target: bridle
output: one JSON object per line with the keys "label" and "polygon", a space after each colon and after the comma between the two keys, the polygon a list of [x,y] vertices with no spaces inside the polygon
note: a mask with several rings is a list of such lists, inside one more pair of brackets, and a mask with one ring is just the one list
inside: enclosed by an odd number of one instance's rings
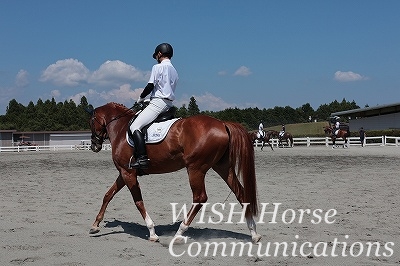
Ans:
{"label": "bridle", "polygon": [[[107,127],[109,123],[103,124],[100,122],[96,116],[96,113],[94,109],[93,112],[90,122],[90,127],[92,132],[91,139],[92,142],[97,145],[102,145],[102,144],[108,137],[107,131]],[[95,122],[97,122],[101,127],[101,129],[99,133],[96,133],[95,126]]]}
{"label": "bridle", "polygon": [[[96,110],[95,108],[92,112],[92,116],[90,120],[90,127],[92,132],[91,139],[92,142],[97,145],[102,145],[103,141],[109,138],[107,130],[108,125],[114,121],[115,121],[127,115],[129,113],[128,112],[132,111],[132,107],[126,110],[126,111],[119,115],[113,118],[108,122],[104,124],[100,122],[98,118],[96,116]],[[95,130],[95,123],[97,123],[101,126],[101,130],[98,134]]]}

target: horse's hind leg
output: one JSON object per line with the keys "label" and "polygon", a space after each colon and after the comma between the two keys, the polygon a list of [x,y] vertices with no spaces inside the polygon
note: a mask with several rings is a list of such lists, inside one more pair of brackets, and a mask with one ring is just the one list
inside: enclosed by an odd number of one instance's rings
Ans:
{"label": "horse's hind leg", "polygon": [[201,172],[199,169],[193,170],[188,169],[189,179],[190,186],[193,194],[193,200],[192,198],[193,203],[186,217],[181,223],[179,228],[174,236],[174,240],[178,242],[182,241],[182,236],[184,232],[186,232],[196,215],[202,207],[202,204],[206,202],[208,198],[206,192],[204,178],[205,180],[205,173]]}
{"label": "horse's hind leg", "polygon": [[103,198],[103,202],[99,212],[89,232],[90,234],[94,234],[99,232],[100,230],[99,225],[102,220],[103,220],[106,209],[109,203],[112,199],[116,193],[122,189],[125,185],[125,184],[120,174],[114,183],[105,194]]}
{"label": "horse's hind leg", "polygon": [[[237,199],[243,207],[244,199],[244,189],[242,185],[239,181],[236,174],[234,169],[230,167],[229,166],[228,162],[223,162],[225,163],[220,163],[212,168],[222,177],[222,178],[235,195]],[[259,242],[262,236],[258,234],[256,230],[256,224],[253,217],[246,217],[247,225],[252,237],[252,241],[255,243]]]}

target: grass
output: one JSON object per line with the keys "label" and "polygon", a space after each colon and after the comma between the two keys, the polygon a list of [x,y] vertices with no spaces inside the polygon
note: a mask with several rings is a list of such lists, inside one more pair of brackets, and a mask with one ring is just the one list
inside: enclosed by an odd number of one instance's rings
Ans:
{"label": "grass", "polygon": [[[325,136],[325,133],[323,129],[324,126],[328,125],[328,122],[312,122],[310,123],[285,124],[286,131],[287,132],[291,133],[294,137],[306,137],[321,136]],[[281,130],[281,126],[273,126],[275,127],[270,127],[264,129],[266,130],[275,130],[279,132]]]}

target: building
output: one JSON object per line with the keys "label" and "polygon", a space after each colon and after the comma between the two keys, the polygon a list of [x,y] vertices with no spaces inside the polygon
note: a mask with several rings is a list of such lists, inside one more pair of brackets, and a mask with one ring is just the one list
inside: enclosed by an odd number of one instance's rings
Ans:
{"label": "building", "polygon": [[373,107],[369,107],[350,110],[332,113],[331,116],[337,116],[347,118],[349,121],[350,130],[355,131],[362,127],[366,130],[379,130],[396,129],[400,129],[400,103],[394,103],[396,104],[381,105]]}
{"label": "building", "polygon": [[19,132],[15,130],[0,130],[0,146],[5,147],[23,145],[51,146],[58,145],[79,145],[90,144],[91,140],[91,131],[47,131]]}

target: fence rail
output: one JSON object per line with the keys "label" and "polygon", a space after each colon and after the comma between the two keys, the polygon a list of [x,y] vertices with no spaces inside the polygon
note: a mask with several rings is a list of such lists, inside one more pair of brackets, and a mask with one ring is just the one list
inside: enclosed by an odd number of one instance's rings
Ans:
{"label": "fence rail", "polygon": [[[400,137],[386,136],[379,136],[377,137],[366,137],[364,140],[364,146],[396,146],[396,147],[400,146]],[[331,137],[304,137],[302,138],[293,138],[293,146],[306,146],[308,147],[312,145],[323,145],[327,146],[332,145]],[[359,137],[351,137],[347,139],[350,146],[361,146],[361,143]],[[278,147],[278,143],[279,143],[278,139],[271,139],[270,142],[273,147]],[[345,142],[341,139],[337,139],[336,142],[337,145],[341,145]],[[261,146],[261,142],[255,140],[255,147]],[[283,141],[284,146],[287,146],[285,141]]]}
{"label": "fence rail", "polygon": [[[90,150],[90,144],[86,144],[82,145],[62,145],[40,146],[20,146],[0,147],[0,152],[14,152],[37,151],[50,151],[83,150]],[[400,147],[400,137],[386,136],[379,136],[377,137],[366,137],[364,141],[364,146],[393,146]],[[323,145],[327,146],[332,145],[331,137],[306,137],[302,138],[293,138],[294,146],[302,146]],[[348,144],[351,146],[362,146],[358,137],[350,137],[348,140]],[[278,139],[271,139],[270,141],[273,147],[278,147]],[[111,150],[111,144],[103,144],[102,150]],[[344,143],[342,139],[336,140],[336,144],[341,145]],[[254,145],[257,147],[261,146],[261,142],[256,140]],[[283,141],[285,147],[287,142]]]}
{"label": "fence rail", "polygon": [[[18,146],[0,147],[0,152],[15,152],[36,151],[53,151],[82,150],[90,150],[90,144],[86,144],[82,145],[61,145],[41,146]],[[109,144],[103,144],[102,150],[111,150],[111,145]]]}

